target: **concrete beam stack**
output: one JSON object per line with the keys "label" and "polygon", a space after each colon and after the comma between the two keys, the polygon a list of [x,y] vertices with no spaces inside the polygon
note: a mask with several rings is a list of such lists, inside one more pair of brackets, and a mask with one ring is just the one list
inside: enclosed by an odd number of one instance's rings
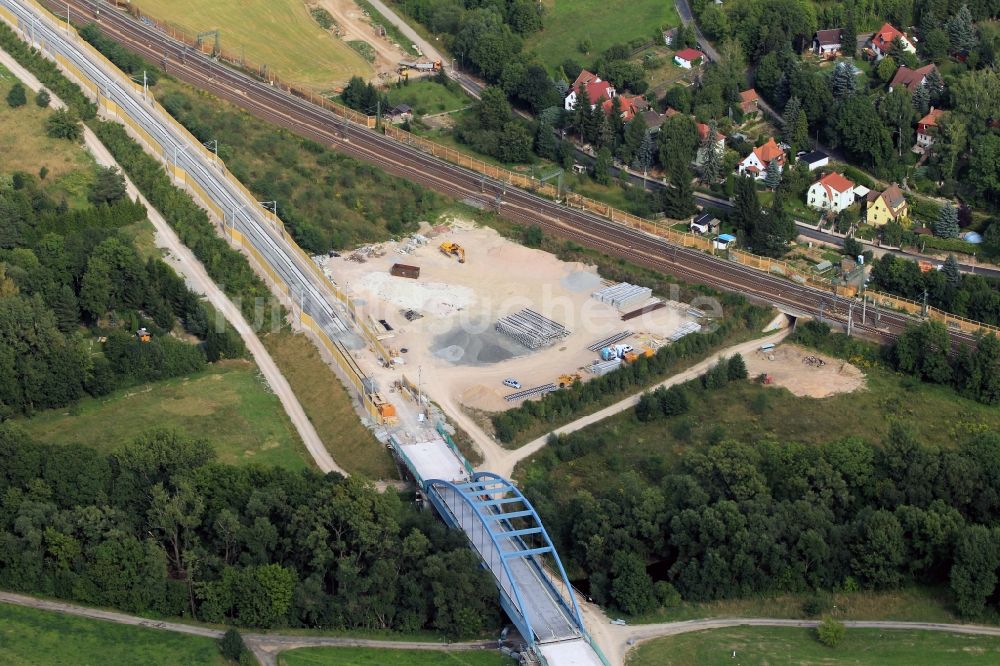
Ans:
{"label": "concrete beam stack", "polygon": [[496,330],[514,339],[529,349],[537,349],[541,347],[548,346],[559,340],[568,336],[571,332],[560,324],[528,308],[500,319],[495,326]]}
{"label": "concrete beam stack", "polygon": [[622,311],[650,299],[652,295],[652,289],[628,283],[618,283],[592,293],[592,297],[601,302],[609,304]]}

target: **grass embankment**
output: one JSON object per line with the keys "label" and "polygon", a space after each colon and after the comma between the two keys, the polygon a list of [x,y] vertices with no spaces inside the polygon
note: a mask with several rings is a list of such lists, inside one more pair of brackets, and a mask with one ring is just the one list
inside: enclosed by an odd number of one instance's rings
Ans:
{"label": "grass embankment", "polygon": [[314,20],[301,0],[223,0],[207,3],[200,0],[141,0],[135,4],[149,16],[181,28],[189,34],[219,29],[221,48],[231,54],[240,55],[244,51],[247,60],[259,66],[266,65],[283,80],[321,90],[345,84],[352,75],[372,76],[372,67],[362,56],[321,28]]}
{"label": "grass embankment", "polygon": [[303,335],[294,335],[289,332],[270,333],[262,340],[280,369],[334,460],[348,472],[361,474],[374,479],[397,478],[397,473],[390,454],[361,423],[344,386],[321,357],[313,342]]}
{"label": "grass embankment", "polygon": [[373,649],[361,648],[303,648],[281,653],[278,658],[279,666],[513,666],[514,660],[495,651],[468,651],[454,652],[419,650]]}
{"label": "grass embankment", "polygon": [[179,664],[196,664],[206,666],[224,666],[228,663],[221,655],[216,642],[212,639],[76,617],[0,603],[0,662],[8,666],[70,664],[81,666],[99,666],[105,664],[142,664],[146,666],[165,666]]}
{"label": "grass embankment", "polygon": [[306,140],[251,115],[236,106],[176,81],[161,79],[153,91],[168,111],[201,140],[218,139],[220,154],[233,174],[262,201],[277,200],[279,215],[295,239],[308,253],[325,253],[332,248],[346,248],[365,243],[385,240],[391,236],[416,231],[420,220],[433,220],[444,205],[445,198],[406,180],[394,177],[381,170],[311,141]]}
{"label": "grass embankment", "polygon": [[[545,65],[554,70],[567,58],[587,65],[600,53],[615,44],[625,44],[635,39],[662,40],[659,29],[678,25],[680,21],[673,3],[660,0],[576,0],[571,1],[544,0],[543,30],[528,37],[525,44],[525,51],[534,51]],[[589,52],[583,53],[580,47],[584,40],[589,43]]]}
{"label": "grass embankment", "polygon": [[232,464],[255,462],[292,469],[300,469],[313,465],[278,399],[266,386],[255,365],[246,361],[222,361],[211,366],[202,373],[124,389],[101,398],[86,398],[70,408],[51,410],[19,422],[32,438],[42,442],[86,445],[108,454],[135,438],[136,434],[153,427],[174,429],[194,437],[201,437],[211,441],[220,461]]}
{"label": "grass embankment", "polygon": [[1000,637],[967,635],[925,631],[849,629],[840,644],[833,648],[826,647],[817,641],[814,630],[801,628],[742,627],[701,632],[655,640],[639,646],[626,662],[631,666],[711,665],[794,664],[802,666],[836,664],[878,664],[882,666],[901,666],[983,664],[996,664],[1000,658]]}
{"label": "grass embankment", "polygon": [[[25,87],[28,102],[23,106],[13,109],[5,101],[0,102],[0,167],[6,174],[21,171],[37,175],[43,166],[48,172],[41,184],[44,190],[56,199],[62,194],[71,208],[85,203],[88,189],[93,180],[95,164],[89,153],[81,149],[79,145],[68,141],[47,136],[44,128],[46,120],[53,112],[52,108],[40,108],[35,104],[33,92]],[[18,80],[9,70],[0,65],[0,101],[5,100],[10,90]]]}
{"label": "grass embankment", "polygon": [[474,101],[459,88],[456,84],[444,85],[432,79],[421,79],[411,81],[392,88],[388,92],[389,101],[392,106],[403,104],[409,105],[415,114],[421,116],[456,111],[471,105]]}

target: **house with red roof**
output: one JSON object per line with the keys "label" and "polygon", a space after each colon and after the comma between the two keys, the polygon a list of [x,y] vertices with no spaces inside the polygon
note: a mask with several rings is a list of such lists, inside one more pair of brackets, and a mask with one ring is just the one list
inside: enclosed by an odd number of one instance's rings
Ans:
{"label": "house with red roof", "polygon": [[754,148],[750,154],[739,163],[738,168],[739,175],[748,175],[758,180],[763,179],[768,166],[772,162],[776,163],[780,172],[785,164],[785,154],[772,137],[764,144]]}
{"label": "house with red roof", "polygon": [[898,68],[889,85],[889,93],[897,86],[905,86],[912,94],[921,85],[925,83],[930,72],[936,70],[936,66],[932,63],[923,67],[913,70],[903,65]]}
{"label": "house with red roof", "polygon": [[889,23],[885,23],[880,30],[874,33],[870,40],[871,49],[875,56],[876,60],[880,60],[889,53],[895,40],[900,39],[904,50],[912,53],[916,53],[916,49],[909,37],[897,29]]}
{"label": "house with red roof", "polygon": [[916,143],[913,148],[913,152],[921,154],[927,151],[934,144],[934,135],[937,133],[938,121],[944,113],[941,109],[937,109],[931,107],[929,113],[919,120],[917,124],[916,139]]}
{"label": "house with red roof", "polygon": [[[613,85],[585,71],[577,77],[578,84],[571,88],[564,102],[564,109],[571,112],[576,106],[578,93],[582,87],[588,99],[588,101],[592,109],[602,100],[609,100],[615,97],[617,93]],[[593,78],[585,79],[584,77],[585,73]]]}
{"label": "house with red roof", "polygon": [[[641,114],[649,109],[649,104],[646,99],[640,96],[628,95],[621,95],[617,97],[620,108],[620,116],[624,122],[628,122],[636,116]],[[604,113],[610,115],[612,112],[614,105],[610,99],[603,101],[602,108]]]}
{"label": "house with red roof", "polygon": [[691,69],[693,65],[697,64],[700,59],[704,58],[704,53],[696,49],[688,47],[677,52],[674,56],[674,62],[679,66],[686,69]]}
{"label": "house with red roof", "polygon": [[818,30],[814,35],[813,40],[813,48],[817,55],[826,59],[830,59],[836,57],[842,51],[842,38],[843,30],[838,27],[833,29]]}
{"label": "house with red roof", "polygon": [[854,203],[854,194],[855,184],[840,173],[830,172],[811,185],[807,192],[807,205],[812,208],[831,211],[837,213],[847,208]]}
{"label": "house with red roof", "polygon": [[754,88],[739,92],[740,101],[739,106],[742,114],[746,117],[755,115],[759,113],[759,103],[760,97]]}

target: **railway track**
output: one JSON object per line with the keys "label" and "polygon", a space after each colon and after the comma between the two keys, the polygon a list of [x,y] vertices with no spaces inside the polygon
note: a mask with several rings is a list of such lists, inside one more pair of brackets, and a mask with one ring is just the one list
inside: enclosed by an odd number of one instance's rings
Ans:
{"label": "railway track", "polygon": [[[849,302],[832,294],[680,246],[524,191],[502,185],[474,172],[439,159],[353,123],[322,108],[219,63],[120,12],[104,8],[97,17],[94,3],[89,0],[40,0],[58,16],[67,16],[77,24],[97,21],[106,35],[178,78],[233,103],[260,118],[387,171],[461,200],[471,200],[490,207],[502,196],[499,215],[518,224],[535,225],[554,235],[684,280],[742,294],[755,301],[770,304],[793,313],[823,317],[828,321],[846,324],[851,311]],[[853,331],[885,342],[895,340],[914,319],[904,314],[882,310],[878,325],[860,321],[858,304],[852,316]],[[953,341],[974,344],[974,337],[969,334],[951,330]]]}

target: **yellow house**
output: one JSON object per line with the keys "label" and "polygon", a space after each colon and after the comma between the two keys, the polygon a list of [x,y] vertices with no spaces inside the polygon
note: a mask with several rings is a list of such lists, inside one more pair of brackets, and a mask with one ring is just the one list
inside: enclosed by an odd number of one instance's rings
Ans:
{"label": "yellow house", "polygon": [[869,196],[869,202],[867,208],[867,222],[875,226],[881,226],[893,220],[903,223],[908,219],[908,205],[902,192],[897,185],[893,184],[880,194],[872,192]]}

